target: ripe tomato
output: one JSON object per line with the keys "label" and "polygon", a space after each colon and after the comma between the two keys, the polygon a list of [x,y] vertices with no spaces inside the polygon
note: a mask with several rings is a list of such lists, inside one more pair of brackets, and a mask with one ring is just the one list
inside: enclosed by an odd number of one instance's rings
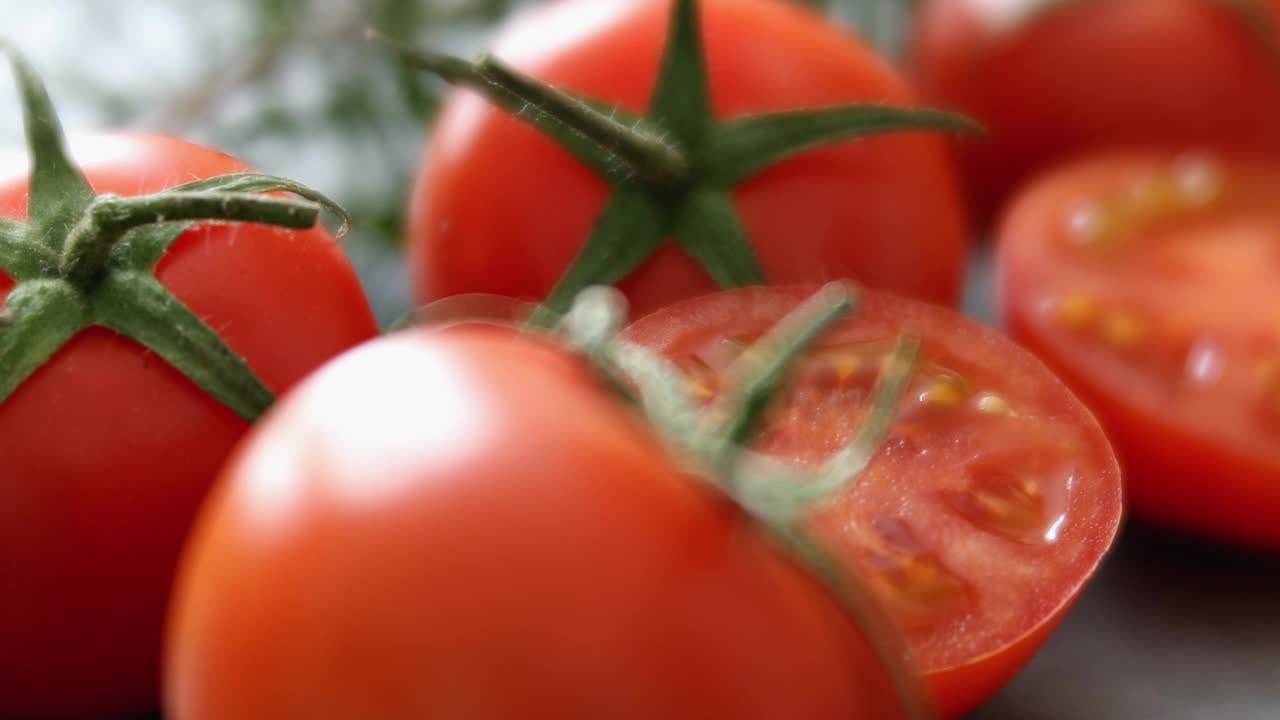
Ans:
{"label": "ripe tomato", "polygon": [[[0,717],[118,717],[145,712],[158,704],[161,628],[172,575],[189,524],[216,471],[248,425],[236,415],[207,396],[187,378],[131,340],[97,327],[74,337],[0,405],[0,589]],[[174,243],[157,268],[157,278],[226,339],[270,388],[281,392],[327,358],[376,333],[376,326],[355,274],[335,242],[321,228],[301,233],[247,225],[207,225],[190,229]],[[126,195],[154,192],[191,180],[247,170],[242,163],[214,151],[170,139],[139,134],[86,137],[71,148],[95,190]],[[25,157],[0,168],[0,216],[19,219],[26,217],[28,180]],[[9,294],[13,281],[0,273],[0,302]]]}
{"label": "ripe tomato", "polygon": [[[1235,3],[1218,0],[1124,0],[1060,2],[1061,7],[1034,10],[1032,0],[997,2],[978,0],[928,0],[921,8],[915,26],[915,66],[927,99],[969,113],[989,129],[989,140],[960,144],[963,169],[976,203],[985,214],[993,212],[1015,186],[1031,174],[1073,154],[1096,148],[1157,142],[1180,146],[1187,144],[1231,144],[1280,152],[1280,45],[1273,44],[1280,27],[1280,3],[1275,0]],[[1253,9],[1251,20],[1232,4]],[[1031,12],[1021,21],[1009,19]]]}
{"label": "ripe tomato", "polygon": [[573,357],[544,341],[487,325],[399,333],[354,350],[324,368],[278,405],[230,463],[188,546],[171,616],[166,687],[167,710],[174,720],[288,718],[748,718],[921,717],[900,707],[888,672],[832,595],[778,552],[739,508],[689,476],[686,468]]}
{"label": "ripe tomato", "polygon": [[1133,512],[1153,521],[1240,542],[1280,548],[1280,329],[1276,326],[1278,222],[1280,218],[1280,168],[1253,159],[1132,152],[1099,154],[1058,169],[1025,191],[1012,206],[999,231],[1000,306],[1009,330],[1058,369],[1100,415],[1125,463]]}
{"label": "ripe tomato", "polygon": [[[764,171],[736,187],[732,198],[769,282],[813,282],[848,277],[940,303],[955,304],[963,281],[967,229],[958,187],[941,138],[915,133],[877,136],[802,154]],[[542,301],[581,249],[605,203],[608,185],[541,134],[470,92],[452,94],[438,121],[410,203],[410,264],[418,299],[424,303],[454,294],[482,292]],[[866,47],[802,8],[771,0],[702,0],[700,7],[713,110],[720,120],[756,113],[859,102],[913,105],[915,96],[893,70]],[[640,113],[654,89],[671,3],[646,0],[572,0],[547,4],[517,17],[499,36],[493,54],[541,80]],[[716,286],[683,251],[668,243],[619,284],[637,315]]]}
{"label": "ripe tomato", "polygon": [[[867,578],[907,636],[942,713],[951,719],[966,713],[1006,683],[1040,647],[1083,588],[1114,539],[1121,516],[1121,484],[1115,457],[1091,413],[1036,359],[999,334],[949,310],[868,291],[861,314],[823,337],[772,412],[756,448],[798,462],[819,462],[847,443],[866,410],[871,385],[897,334],[906,331],[923,337],[922,355],[887,442],[865,473],[815,520],[819,530],[849,566]],[[741,351],[743,342],[758,335],[808,294],[791,287],[723,292],[675,305],[641,320],[627,331],[631,339],[660,351],[684,369],[695,393],[709,399],[717,395],[720,375]]]}

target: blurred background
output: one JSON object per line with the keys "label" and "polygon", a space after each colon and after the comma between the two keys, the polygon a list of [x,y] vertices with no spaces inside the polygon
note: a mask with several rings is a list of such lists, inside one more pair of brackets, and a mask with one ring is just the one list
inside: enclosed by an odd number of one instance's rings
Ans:
{"label": "blurred background", "polygon": [[[517,0],[0,0],[1,33],[16,41],[45,78],[68,131],[121,127],[173,134],[241,157],[265,172],[293,177],[334,197],[355,215],[355,228],[345,245],[385,326],[411,308],[400,255],[402,209],[444,86],[409,69],[361,40],[364,26],[373,25],[414,43],[463,54],[479,52],[497,20],[523,2]],[[1280,558],[1235,552],[1131,526],[1121,547],[1046,649],[1011,686],[974,716],[983,720],[1067,720],[1072,718],[1191,720],[1274,720],[1280,716]],[[911,0],[835,0],[812,3],[896,58]],[[0,82],[0,145],[22,144],[21,118],[12,82]],[[967,310],[989,320],[990,266],[981,249],[974,259]]]}
{"label": "blurred background", "polygon": [[[357,220],[345,247],[360,273],[382,324],[391,324],[411,307],[399,252],[404,202],[425,144],[426,130],[446,88],[439,82],[398,64],[389,54],[363,43],[363,29],[371,25],[418,44],[469,56],[481,50],[496,21],[526,0],[100,0],[0,0],[4,30],[42,73],[68,132],[108,127],[162,132],[214,147],[247,161],[263,172],[291,177],[329,194],[349,210]],[[850,28],[858,28],[888,52],[896,52],[909,0],[808,0]],[[12,81],[0,81],[0,147],[23,143],[20,111]]]}

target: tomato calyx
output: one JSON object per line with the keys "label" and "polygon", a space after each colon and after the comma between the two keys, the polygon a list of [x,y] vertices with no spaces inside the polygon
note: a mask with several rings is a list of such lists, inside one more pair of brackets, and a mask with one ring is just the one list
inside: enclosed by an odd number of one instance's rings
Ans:
{"label": "tomato calyx", "polygon": [[[92,326],[103,326],[131,338],[164,359],[215,399],[246,420],[253,420],[273,402],[273,395],[242,358],[155,278],[154,269],[171,245],[198,221],[253,222],[294,230],[314,227],[323,206],[342,216],[341,237],[350,221],[345,211],[320,193],[288,179],[253,173],[236,173],[185,184],[161,193],[126,198],[108,194],[97,195],[68,155],[60,123],[41,79],[16,49],[0,41],[0,52],[9,55],[22,100],[31,164],[28,221],[0,220],[0,269],[16,283],[0,310],[0,404],[74,336]],[[304,200],[259,195],[286,191]]]}
{"label": "tomato calyx", "polygon": [[889,435],[897,407],[918,362],[922,340],[914,335],[901,335],[873,387],[869,412],[849,443],[814,472],[807,472],[748,448],[774,397],[778,395],[795,361],[837,321],[857,310],[858,298],[845,283],[833,282],[818,291],[748,347],[727,371],[725,390],[711,406],[700,410],[688,393],[680,371],[662,356],[617,336],[625,318],[625,302],[616,289],[596,285],[581,292],[558,327],[612,387],[637,406],[678,454],[693,466],[693,475],[736,504],[791,557],[808,571],[839,601],[853,623],[865,634],[894,680],[898,697],[911,718],[934,717],[926,696],[904,666],[905,657],[898,638],[890,632],[870,590],[848,571],[810,530],[812,516],[829,499],[837,497],[860,478]]}
{"label": "tomato calyx", "polygon": [[763,284],[768,282],[730,194],[734,186],[793,155],[843,141],[897,131],[977,132],[977,126],[961,116],[928,109],[856,104],[753,115],[722,122],[713,117],[705,55],[696,0],[675,0],[657,81],[646,116],[640,118],[620,108],[551,87],[487,55],[474,62],[413,49],[370,31],[370,36],[393,49],[406,62],[455,84],[470,88],[551,138],[614,189],[573,264],[561,277],[531,322],[548,328],[582,290],[593,285],[616,285],[652,256],[670,238],[721,288]]}

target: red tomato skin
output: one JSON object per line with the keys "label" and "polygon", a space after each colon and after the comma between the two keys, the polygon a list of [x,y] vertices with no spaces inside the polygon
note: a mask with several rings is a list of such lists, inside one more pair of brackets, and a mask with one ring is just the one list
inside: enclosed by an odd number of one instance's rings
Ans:
{"label": "red tomato skin", "polygon": [[[951,349],[968,359],[965,365],[1000,378],[1012,390],[1035,396],[1056,416],[1075,418],[1080,425],[1097,475],[1089,492],[1078,497],[1067,514],[1076,525],[1065,530],[1062,541],[1087,560],[1039,589],[1051,598],[1046,610],[987,653],[972,654],[958,661],[942,661],[917,644],[912,649],[934,703],[943,718],[963,718],[1007,684],[1041,648],[1074,605],[1112,545],[1122,521],[1124,503],[1120,472],[1112,449],[1093,415],[1041,360],[1015,346],[1007,337],[954,311],[876,291],[861,290],[853,330],[835,328],[819,344],[877,335],[888,338],[908,327],[929,346]],[[626,331],[627,338],[676,360],[684,346],[746,331],[747,327],[767,327],[814,292],[813,287],[766,287],[725,291],[676,304],[634,323]],[[824,529],[841,538],[839,528],[866,521],[865,506],[904,505],[919,498],[904,497],[898,481],[910,471],[874,463],[852,492],[829,503],[835,508],[819,519]],[[833,549],[847,549],[844,559],[850,563],[858,550],[835,540]]]}
{"label": "red tomato skin", "polygon": [[[1070,258],[1060,249],[1057,257],[1043,258],[1041,244],[1028,241],[1044,235],[1043,215],[1059,203],[1065,191],[1086,195],[1110,176],[1137,168],[1143,173],[1167,166],[1174,154],[1144,149],[1094,153],[1056,168],[1019,192],[1003,217],[997,233],[997,305],[1001,323],[1018,342],[1042,358],[1094,410],[1112,440],[1125,472],[1127,503],[1135,519],[1248,547],[1280,550],[1280,455],[1268,448],[1251,447],[1250,441],[1222,437],[1217,418],[1188,418],[1129,392],[1118,383],[1105,383],[1097,364],[1072,351],[1072,341],[1037,318],[1037,299],[1045,289],[1046,268],[1069,268]],[[1222,154],[1220,159],[1228,177],[1241,172],[1254,178],[1251,182],[1275,182],[1276,172],[1270,162],[1245,155]],[[1212,307],[1218,300],[1208,296],[1203,301]],[[1224,321],[1241,322],[1235,316]]]}
{"label": "red tomato skin", "polygon": [[[954,172],[941,138],[915,133],[875,137],[803,154],[767,170],[734,189],[734,199],[768,280],[774,283],[817,282],[846,276],[942,304],[956,304],[962,287],[968,226]],[[488,292],[529,300],[543,299],[579,252],[606,200],[608,185],[531,128],[472,93],[453,94],[438,121],[409,205],[409,261],[418,300],[425,303],[459,293]],[[888,65],[857,41],[803,9],[767,0],[706,0],[700,4],[709,65],[713,109],[717,117],[856,102],[915,104],[915,95]],[[668,3],[643,0],[578,0],[546,4],[511,24],[497,42],[494,54],[541,79],[642,113],[649,101],[667,25]],[[713,282],[683,252],[668,244],[620,284],[636,317],[676,300],[715,289]]]}
{"label": "red tomato skin", "polygon": [[576,359],[541,341],[493,327],[461,326],[441,331],[412,330],[361,347],[332,362],[277,407],[229,464],[186,552],[170,619],[165,708],[175,720],[468,717],[483,718],[907,717],[887,691],[885,673],[839,605],[805,573],[779,555],[741,511],[687,476],[660,444]]}
{"label": "red tomato skin", "polygon": [[[988,31],[974,0],[930,0],[924,3],[914,23],[914,70],[925,100],[969,114],[988,129],[986,139],[954,143],[976,218],[989,220],[1019,184],[1051,165],[1085,151],[1139,144],[1172,146],[1207,145],[1230,146],[1280,154],[1280,63],[1240,20],[1215,0],[1108,0],[1052,11],[1009,34]],[[1273,34],[1280,25],[1280,1],[1264,0],[1260,6]]]}
{"label": "red tomato skin", "polygon": [[[0,483],[0,587],[11,588],[0,600],[0,717],[100,718],[137,716],[158,706],[162,623],[180,547],[207,487],[248,424],[207,396],[179,372],[132,341],[95,327],[68,342],[0,407],[0,451],[5,482]],[[283,391],[328,358],[378,332],[357,277],[337,245],[323,229],[291,233],[261,226],[194,227],[177,240],[157,268],[158,279],[224,337],[274,391]],[[157,191],[186,181],[249,169],[237,160],[208,149],[162,137],[120,134],[88,137],[71,145],[96,191],[129,195]],[[26,165],[0,168],[0,215],[26,217]],[[12,281],[0,273],[0,300],[11,290]]]}
{"label": "red tomato skin", "polygon": [[1280,489],[1277,485],[1278,470],[1275,464],[1255,455],[1219,445],[1168,421],[1157,409],[1139,407],[1113,395],[1093,389],[1094,381],[1057,356],[1059,350],[1046,344],[1038,328],[1033,328],[1021,314],[1008,310],[1003,324],[1021,344],[1045,358],[1102,420],[1120,458],[1127,479],[1126,494],[1132,514],[1145,522],[1260,549],[1280,549]]}

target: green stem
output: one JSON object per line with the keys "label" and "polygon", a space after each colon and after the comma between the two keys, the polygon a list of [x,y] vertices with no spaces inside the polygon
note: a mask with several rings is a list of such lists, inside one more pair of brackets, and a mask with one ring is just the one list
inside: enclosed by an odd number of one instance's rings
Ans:
{"label": "green stem", "polygon": [[304,229],[314,226],[321,208],[313,203],[240,193],[170,192],[126,198],[112,195],[102,195],[96,198],[67,235],[60,261],[62,275],[78,287],[87,288],[104,272],[111,249],[128,232],[136,228],[157,223],[202,220],[253,222],[294,229]]}

